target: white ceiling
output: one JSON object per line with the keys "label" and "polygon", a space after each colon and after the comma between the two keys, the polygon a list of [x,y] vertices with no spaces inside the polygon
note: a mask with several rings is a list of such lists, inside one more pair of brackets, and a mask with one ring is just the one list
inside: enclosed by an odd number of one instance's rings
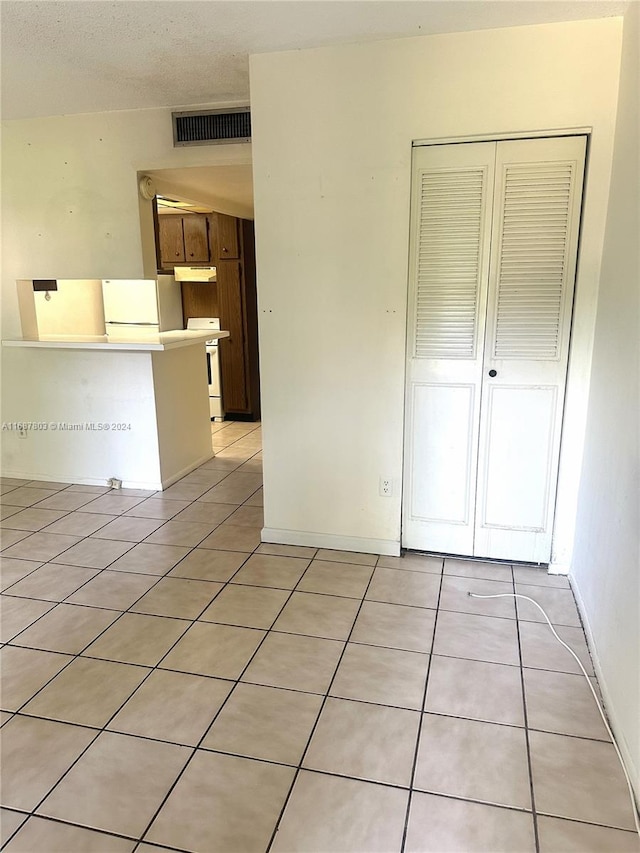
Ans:
{"label": "white ceiling", "polygon": [[623,15],[629,0],[195,0],[42,0],[2,0],[0,7],[1,34],[2,114],[5,119],[157,107],[184,107],[249,101],[249,54],[352,42]]}

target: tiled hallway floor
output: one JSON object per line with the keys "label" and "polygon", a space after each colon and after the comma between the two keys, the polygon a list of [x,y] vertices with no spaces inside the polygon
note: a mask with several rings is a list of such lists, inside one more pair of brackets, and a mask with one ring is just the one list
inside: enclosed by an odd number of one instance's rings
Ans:
{"label": "tiled hallway floor", "polygon": [[440,851],[639,851],[623,776],[583,676],[528,602],[471,599],[466,592],[523,592],[541,603],[564,638],[593,672],[572,595],[565,579],[548,577],[543,570],[420,556],[398,558],[259,544],[262,521],[260,431],[257,424],[213,424],[216,457],[161,494],[8,480],[2,480],[2,710],[2,832],[7,851],[29,853],[196,851],[203,853]]}

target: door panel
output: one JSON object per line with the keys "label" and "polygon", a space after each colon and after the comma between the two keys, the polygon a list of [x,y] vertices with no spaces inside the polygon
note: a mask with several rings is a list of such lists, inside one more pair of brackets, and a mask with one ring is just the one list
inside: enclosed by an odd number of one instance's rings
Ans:
{"label": "door panel", "polygon": [[221,327],[230,332],[230,337],[220,339],[219,345],[223,406],[226,411],[247,411],[244,328],[242,302],[241,271],[239,262],[220,262],[217,267],[217,285]]}
{"label": "door panel", "polygon": [[482,355],[486,309],[495,143],[479,144],[414,148],[409,313],[405,476],[402,545],[408,548],[471,553],[473,545],[474,513]]}
{"label": "door panel", "polygon": [[208,263],[210,259],[207,229],[207,219],[203,216],[194,215],[183,217],[184,245],[185,260],[188,262],[199,263]]}

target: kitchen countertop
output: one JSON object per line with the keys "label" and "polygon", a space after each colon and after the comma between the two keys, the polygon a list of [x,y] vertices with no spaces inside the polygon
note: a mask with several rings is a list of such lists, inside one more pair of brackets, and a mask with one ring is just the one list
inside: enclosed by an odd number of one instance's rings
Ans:
{"label": "kitchen countertop", "polygon": [[204,343],[208,340],[230,337],[228,331],[173,330],[156,334],[147,334],[133,335],[115,339],[106,335],[82,336],[62,336],[48,335],[33,339],[2,340],[2,346],[32,348],[96,350],[109,351],[142,351],[146,352],[161,351]]}

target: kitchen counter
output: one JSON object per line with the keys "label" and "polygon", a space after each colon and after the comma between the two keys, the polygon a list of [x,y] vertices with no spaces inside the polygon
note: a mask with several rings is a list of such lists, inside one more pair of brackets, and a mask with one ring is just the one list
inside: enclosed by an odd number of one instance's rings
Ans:
{"label": "kitchen counter", "polygon": [[59,349],[156,352],[185,347],[204,342],[208,340],[229,337],[229,331],[201,331],[175,330],[154,334],[143,333],[115,338],[104,335],[82,336],[66,336],[44,335],[36,339],[25,339],[3,340],[2,347],[17,347]]}

